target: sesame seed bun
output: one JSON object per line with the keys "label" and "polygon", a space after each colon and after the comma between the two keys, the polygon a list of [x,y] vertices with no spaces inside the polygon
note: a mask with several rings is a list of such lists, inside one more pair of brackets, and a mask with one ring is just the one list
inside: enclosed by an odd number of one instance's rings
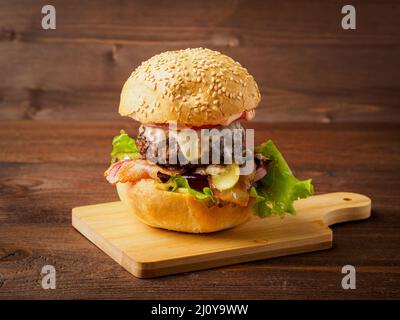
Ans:
{"label": "sesame seed bun", "polygon": [[260,101],[260,93],[253,77],[240,64],[229,57],[218,52],[201,48],[174,51],[170,51],[159,54],[142,63],[131,75],[125,83],[122,90],[119,108],[119,113],[124,116],[129,116],[138,121],[145,124],[162,124],[171,121],[177,121],[178,125],[194,126],[215,125],[222,123],[228,117],[256,108]]}
{"label": "sesame seed bun", "polygon": [[251,211],[250,206],[246,208],[235,207],[228,203],[222,207],[215,207],[209,208],[201,201],[197,200],[191,195],[160,190],[157,186],[157,182],[150,179],[144,179],[134,184],[128,183],[117,183],[117,190],[121,200],[134,215],[145,224],[155,227],[171,230],[192,233],[206,233],[231,228],[247,221],[251,216]]}

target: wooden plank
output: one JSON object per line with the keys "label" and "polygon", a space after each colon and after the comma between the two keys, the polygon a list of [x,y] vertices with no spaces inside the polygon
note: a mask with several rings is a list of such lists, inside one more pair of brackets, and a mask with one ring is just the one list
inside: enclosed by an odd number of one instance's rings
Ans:
{"label": "wooden plank", "polygon": [[[291,164],[304,169],[340,169],[347,173],[352,165],[359,170],[368,170],[372,171],[391,170],[398,171],[400,167],[400,156],[397,151],[400,147],[400,134],[397,125],[380,124],[361,126],[357,124],[315,124],[311,126],[306,124],[267,124],[248,122],[244,126],[255,129],[255,140],[256,144],[272,138]],[[139,125],[136,121],[127,119],[114,121],[0,121],[0,160],[4,162],[38,163],[49,162],[76,164],[101,164],[108,167],[112,137],[118,134],[120,129],[125,129],[130,135],[135,136]],[[380,152],[376,152],[378,145]],[[391,155],[388,160],[387,154]]]}
{"label": "wooden plank", "polygon": [[319,195],[299,200],[295,204],[298,215],[279,220],[274,217],[260,219],[255,217],[248,222],[228,230],[207,234],[191,234],[168,231],[150,227],[141,222],[120,202],[105,203],[85,206],[72,209],[72,225],[87,238],[108,255],[136,277],[147,278],[162,276],[190,271],[213,268],[233,264],[326,249],[332,247],[332,232],[327,226],[340,222],[366,219],[370,217],[371,201],[368,197],[353,193],[344,192]]}
{"label": "wooden plank", "polygon": [[313,122],[399,122],[399,91],[396,85],[400,80],[397,70],[399,51],[399,23],[400,5],[394,1],[356,1],[358,28],[355,32],[340,29],[340,3],[328,1],[287,1],[283,4],[266,1],[239,2],[223,1],[216,5],[211,1],[178,2],[173,4],[158,1],[151,7],[144,1],[117,3],[111,1],[93,2],[54,2],[59,15],[57,31],[45,31],[40,28],[40,3],[15,1],[0,3],[0,51],[0,69],[6,75],[0,86],[0,119],[115,119],[119,93],[124,81],[135,66],[155,53],[191,46],[205,46],[222,51],[238,60],[253,73],[261,88],[263,100],[257,121],[268,122],[280,121]]}
{"label": "wooden plank", "polygon": [[[330,250],[273,259],[263,262],[256,262],[151,280],[143,280],[134,278],[111,259],[87,241],[83,240],[81,235],[70,227],[53,225],[43,225],[36,228],[29,224],[12,227],[0,226],[0,243],[2,244],[0,254],[0,272],[2,276],[0,295],[2,299],[18,298],[33,299],[45,298],[54,299],[78,298],[95,299],[103,298],[150,299],[165,298],[176,299],[332,299],[341,297],[347,299],[368,298],[385,299],[398,297],[400,287],[398,260],[393,256],[379,255],[379,251],[384,247],[394,251],[396,238],[388,235],[380,249],[371,240],[371,234],[352,236],[352,231],[355,226],[370,224],[368,220],[335,227],[335,246]],[[40,271],[44,264],[55,264],[57,272],[57,290],[42,290],[40,283]],[[357,263],[357,290],[343,290],[340,284],[342,279],[341,268],[350,262]],[[359,241],[364,243],[364,251],[357,245]],[[11,242],[10,233],[15,235],[16,242]],[[39,231],[42,237],[35,236]]]}
{"label": "wooden plank", "polygon": [[[238,59],[254,74],[262,92],[262,101],[256,121],[270,122],[275,121],[286,122],[290,121],[335,122],[349,121],[354,122],[397,122],[399,118],[398,114],[399,90],[392,85],[400,82],[399,75],[388,61],[394,61],[400,54],[400,48],[391,50],[377,50],[372,61],[369,50],[364,50],[355,54],[351,48],[344,50],[340,48],[309,48],[300,53],[280,47],[271,47],[259,52],[258,48],[225,49],[224,52]],[[71,44],[36,44],[17,43],[10,46],[0,43],[1,50],[0,65],[4,73],[9,75],[2,83],[0,90],[3,108],[0,114],[3,119],[86,119],[118,119],[117,109],[120,91],[124,82],[134,68],[142,61],[156,53],[164,51],[165,47],[154,47],[126,46],[118,49],[118,58],[114,61],[110,56],[113,51],[113,46],[90,44],[85,45]],[[341,62],[335,64],[333,60]]]}
{"label": "wooden plank", "polygon": [[[324,38],[331,41],[342,41],[338,35],[344,35],[347,40],[370,45],[386,43],[391,40],[396,41],[394,36],[399,35],[400,23],[398,19],[399,4],[396,0],[374,1],[353,0],[352,4],[357,8],[357,22],[359,27],[356,34],[342,30],[340,25],[342,2],[325,0],[312,2],[305,0],[289,0],[281,3],[271,0],[232,1],[228,0],[221,1],[217,4],[212,0],[176,1],[172,3],[156,0],[150,5],[144,0],[129,2],[118,2],[106,0],[100,2],[72,0],[67,4],[61,0],[52,1],[59,15],[57,32],[43,32],[39,23],[41,18],[40,9],[47,2],[28,3],[22,0],[17,0],[12,2],[0,1],[0,19],[5,27],[2,31],[3,41],[22,40],[28,41],[48,37],[56,40],[111,42],[120,41],[124,43],[184,42],[201,41],[220,46],[235,46],[243,42],[242,35],[247,35],[254,45],[260,41],[274,41],[282,43],[299,40],[299,38],[307,39],[311,42],[319,38]],[[232,40],[215,37],[214,32],[237,36]]]}
{"label": "wooden plank", "polygon": [[[276,142],[297,174],[303,178],[312,177],[318,193],[346,190],[369,195],[373,201],[372,217],[365,221],[334,226],[335,244],[331,250],[280,258],[169,277],[158,280],[145,281],[136,279],[71,228],[70,209],[88,203],[115,201],[117,196],[112,186],[108,186],[101,174],[107,165],[111,138],[121,127],[133,133],[135,128],[131,121],[0,121],[0,298],[117,298],[146,299],[165,297],[173,299],[185,298],[202,299],[277,299],[281,298],[306,299],[332,299],[336,298],[355,299],[374,299],[400,298],[399,227],[398,210],[400,203],[398,192],[400,188],[399,167],[400,134],[397,125],[347,124],[314,125],[300,124],[255,124],[258,143],[270,137]],[[56,265],[57,272],[57,290],[43,290],[40,285],[40,271],[44,264]],[[351,263],[357,267],[357,290],[342,290],[340,283],[342,278],[341,267]]]}
{"label": "wooden plank", "polygon": [[[80,206],[90,203],[117,201],[118,197],[114,187],[110,186],[104,179],[102,174],[105,168],[104,164],[69,164],[63,163],[43,164],[1,163],[1,184],[2,196],[0,200],[0,222],[15,225],[28,222],[38,224],[42,222],[58,224],[67,223],[70,219],[68,215],[72,207]],[[295,164],[296,174],[301,178],[312,177],[318,193],[331,192],[341,190],[347,190],[364,193],[374,198],[375,208],[390,208],[386,215],[389,228],[389,221],[395,223],[396,214],[394,209],[400,205],[400,199],[392,192],[400,187],[398,178],[392,171],[384,170],[374,171],[368,168],[361,170],[344,170],[340,168],[329,168],[307,169]]]}

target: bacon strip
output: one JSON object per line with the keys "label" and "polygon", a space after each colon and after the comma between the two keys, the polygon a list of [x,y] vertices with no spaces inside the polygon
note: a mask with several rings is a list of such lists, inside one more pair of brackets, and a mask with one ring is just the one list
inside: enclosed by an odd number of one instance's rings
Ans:
{"label": "bacon strip", "polygon": [[[114,185],[120,182],[127,182],[134,183],[142,179],[152,179],[162,182],[157,174],[161,173],[170,176],[181,175],[186,170],[183,168],[166,168],[153,164],[147,160],[139,159],[134,159],[132,160],[122,160],[111,165],[104,174],[108,182]],[[247,207],[250,198],[249,193],[250,187],[257,177],[256,176],[258,175],[255,170],[252,174],[244,176],[240,176],[239,180],[235,186],[228,190],[220,191],[214,187],[209,180],[209,184],[213,192],[215,197],[223,201],[237,204],[241,207]]]}
{"label": "bacon strip", "polygon": [[180,169],[163,168],[150,162],[146,160],[138,159],[134,159],[132,160],[123,160],[115,163],[110,166],[104,174],[108,182],[114,185],[120,182],[129,182],[134,183],[142,179],[153,179],[159,181],[158,172],[169,176],[173,176],[182,173],[184,170]]}
{"label": "bacon strip", "polygon": [[266,157],[261,153],[255,153],[254,156],[257,166],[255,175],[253,183],[258,181],[262,179],[267,173],[267,170],[268,164],[271,160]]}
{"label": "bacon strip", "polygon": [[253,183],[258,181],[262,179],[267,173],[267,170],[265,166],[262,165],[260,166],[256,169],[256,171]]}

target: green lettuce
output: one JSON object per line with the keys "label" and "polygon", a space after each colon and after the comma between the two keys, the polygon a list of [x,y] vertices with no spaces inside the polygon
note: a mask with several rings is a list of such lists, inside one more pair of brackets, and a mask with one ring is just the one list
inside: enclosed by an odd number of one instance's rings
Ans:
{"label": "green lettuce", "polygon": [[135,140],[128,135],[124,130],[120,130],[120,135],[114,137],[112,143],[113,149],[111,153],[112,163],[122,160],[127,159],[135,159],[140,158],[140,154],[136,145]]}
{"label": "green lettuce", "polygon": [[211,189],[207,187],[203,188],[203,192],[198,191],[191,188],[186,178],[178,175],[170,178],[166,183],[168,186],[168,191],[175,192],[187,193],[193,196],[198,200],[203,200],[209,207],[219,204],[218,200],[215,198]]}
{"label": "green lettuce", "polygon": [[313,187],[311,179],[303,180],[297,179],[293,174],[284,158],[272,141],[268,140],[255,148],[255,152],[260,153],[271,160],[267,169],[267,174],[264,178],[257,182],[256,186],[251,188],[250,195],[256,199],[252,209],[255,214],[261,217],[266,217],[275,214],[281,218],[286,213],[294,215],[296,212],[292,202],[298,199],[307,197],[313,194]]}

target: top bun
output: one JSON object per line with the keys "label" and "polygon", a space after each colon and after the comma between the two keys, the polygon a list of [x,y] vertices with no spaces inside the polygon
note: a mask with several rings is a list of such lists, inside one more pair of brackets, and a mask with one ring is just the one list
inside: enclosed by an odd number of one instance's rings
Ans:
{"label": "top bun", "polygon": [[119,113],[124,116],[129,116],[138,121],[145,124],[162,124],[172,121],[176,121],[178,125],[189,126],[215,125],[220,124],[229,117],[256,108],[260,101],[260,93],[254,78],[240,64],[229,57],[218,52],[201,48],[170,51],[159,54],[142,63],[131,75],[123,86],[119,108]]}

